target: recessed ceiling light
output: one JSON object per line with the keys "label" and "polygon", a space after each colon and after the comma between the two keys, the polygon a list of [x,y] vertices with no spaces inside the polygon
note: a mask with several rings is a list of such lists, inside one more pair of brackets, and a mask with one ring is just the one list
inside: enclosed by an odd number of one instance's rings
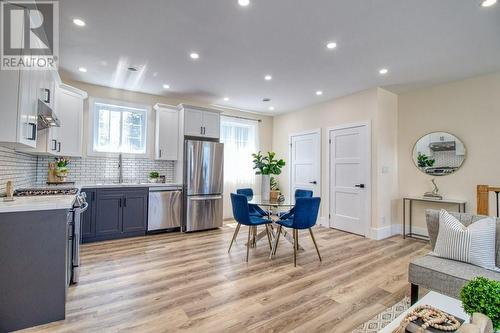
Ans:
{"label": "recessed ceiling light", "polygon": [[194,52],[190,53],[190,58],[195,60],[198,59],[199,59],[199,54]]}
{"label": "recessed ceiling light", "polygon": [[81,20],[83,19],[76,18],[74,20],[73,18],[73,23],[78,26],[82,27],[86,25],[85,21]]}
{"label": "recessed ceiling light", "polygon": [[270,75],[265,75],[264,79],[267,81],[268,81],[272,80],[272,76]]}
{"label": "recessed ceiling light", "polygon": [[229,97],[224,97],[223,100],[225,101],[229,101]]}
{"label": "recessed ceiling light", "polygon": [[86,73],[87,71],[88,70],[84,67],[80,67],[77,69],[81,72]]}
{"label": "recessed ceiling light", "polygon": [[163,89],[170,89],[170,86],[168,84],[164,84],[162,85]]}
{"label": "recessed ceiling light", "polygon": [[316,91],[316,95],[319,96],[323,95],[323,92],[321,91]]}
{"label": "recessed ceiling light", "polygon": [[328,42],[326,45],[327,49],[335,49],[337,46],[338,45],[334,42]]}
{"label": "recessed ceiling light", "polygon": [[275,107],[274,106],[270,106],[268,109],[270,110],[268,111],[274,111],[275,109]]}
{"label": "recessed ceiling light", "polygon": [[388,69],[384,68],[383,68],[379,70],[379,74],[384,75],[388,73]]}
{"label": "recessed ceiling light", "polygon": [[250,0],[238,0],[238,4],[243,7],[245,7],[249,5],[250,4]]}
{"label": "recessed ceiling light", "polygon": [[484,0],[483,2],[482,0],[481,6],[484,7],[490,7],[496,4],[497,2],[497,0]]}

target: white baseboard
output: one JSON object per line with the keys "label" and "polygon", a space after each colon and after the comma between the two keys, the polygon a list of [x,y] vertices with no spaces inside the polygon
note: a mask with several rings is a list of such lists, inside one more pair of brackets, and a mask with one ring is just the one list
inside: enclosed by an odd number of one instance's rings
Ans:
{"label": "white baseboard", "polygon": [[329,219],[323,216],[321,217],[319,217],[317,223],[321,226],[326,227],[330,227],[329,224]]}
{"label": "white baseboard", "polygon": [[370,228],[370,232],[369,237],[370,239],[379,240],[380,240],[391,237],[393,235],[392,232],[392,225],[382,227],[378,228]]}
{"label": "white baseboard", "polygon": [[[428,233],[427,228],[423,227],[420,227],[412,226],[412,232],[416,234],[424,235],[428,235]],[[393,224],[391,230],[392,228],[392,234],[395,235],[402,235],[402,224]],[[407,225],[405,232],[408,233],[409,233],[409,229]]]}

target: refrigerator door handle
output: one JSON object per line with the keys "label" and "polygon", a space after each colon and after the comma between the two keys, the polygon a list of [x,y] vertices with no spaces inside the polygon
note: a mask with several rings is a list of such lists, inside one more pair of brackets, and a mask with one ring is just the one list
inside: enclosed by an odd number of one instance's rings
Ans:
{"label": "refrigerator door handle", "polygon": [[215,196],[205,196],[189,197],[189,200],[194,201],[212,200],[217,200],[222,199],[222,195],[217,195]]}

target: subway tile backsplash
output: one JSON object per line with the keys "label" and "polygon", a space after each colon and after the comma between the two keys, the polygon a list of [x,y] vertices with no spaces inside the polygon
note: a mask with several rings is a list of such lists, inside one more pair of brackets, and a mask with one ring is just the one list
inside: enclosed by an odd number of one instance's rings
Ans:
{"label": "subway tile backsplash", "polygon": [[[7,181],[12,180],[16,189],[37,186],[45,186],[47,181],[48,169],[48,163],[54,161],[54,157],[38,156],[22,153],[0,146],[0,196],[4,196],[6,188]],[[86,157],[88,158],[76,158],[71,160],[69,167],[68,181],[73,181],[80,184],[105,183],[109,183],[118,182],[119,178],[118,162],[118,158]],[[123,158],[123,174],[124,182],[148,182],[148,174],[152,171],[156,171],[165,176],[167,182],[175,182],[175,161],[160,161],[145,159]]]}
{"label": "subway tile backsplash", "polygon": [[36,181],[37,163],[37,157],[35,156],[17,152],[11,149],[0,147],[0,196],[5,195],[7,181],[12,180],[15,188],[28,187],[35,185]]}
{"label": "subway tile backsplash", "polygon": [[[111,183],[119,181],[118,158],[87,157],[79,159],[72,159],[69,165],[69,172],[67,180],[82,184],[95,183]],[[175,162],[171,161],[159,161],[147,159],[131,158],[123,158],[123,182],[147,182],[150,171],[157,171],[161,175],[165,175],[167,182],[174,182],[175,178]],[[37,185],[42,185],[46,184],[48,173],[48,163],[54,161],[54,157],[39,157],[37,171]]]}

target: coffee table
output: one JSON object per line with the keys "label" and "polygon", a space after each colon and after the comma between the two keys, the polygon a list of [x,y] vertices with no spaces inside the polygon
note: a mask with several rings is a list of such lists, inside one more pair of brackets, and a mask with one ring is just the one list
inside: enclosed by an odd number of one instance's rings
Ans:
{"label": "coffee table", "polygon": [[394,329],[398,327],[401,322],[406,315],[417,306],[426,304],[432,306],[464,320],[469,323],[469,316],[464,311],[462,307],[461,301],[436,292],[431,291],[417,302],[388,325],[378,332],[381,333],[391,333]]}

